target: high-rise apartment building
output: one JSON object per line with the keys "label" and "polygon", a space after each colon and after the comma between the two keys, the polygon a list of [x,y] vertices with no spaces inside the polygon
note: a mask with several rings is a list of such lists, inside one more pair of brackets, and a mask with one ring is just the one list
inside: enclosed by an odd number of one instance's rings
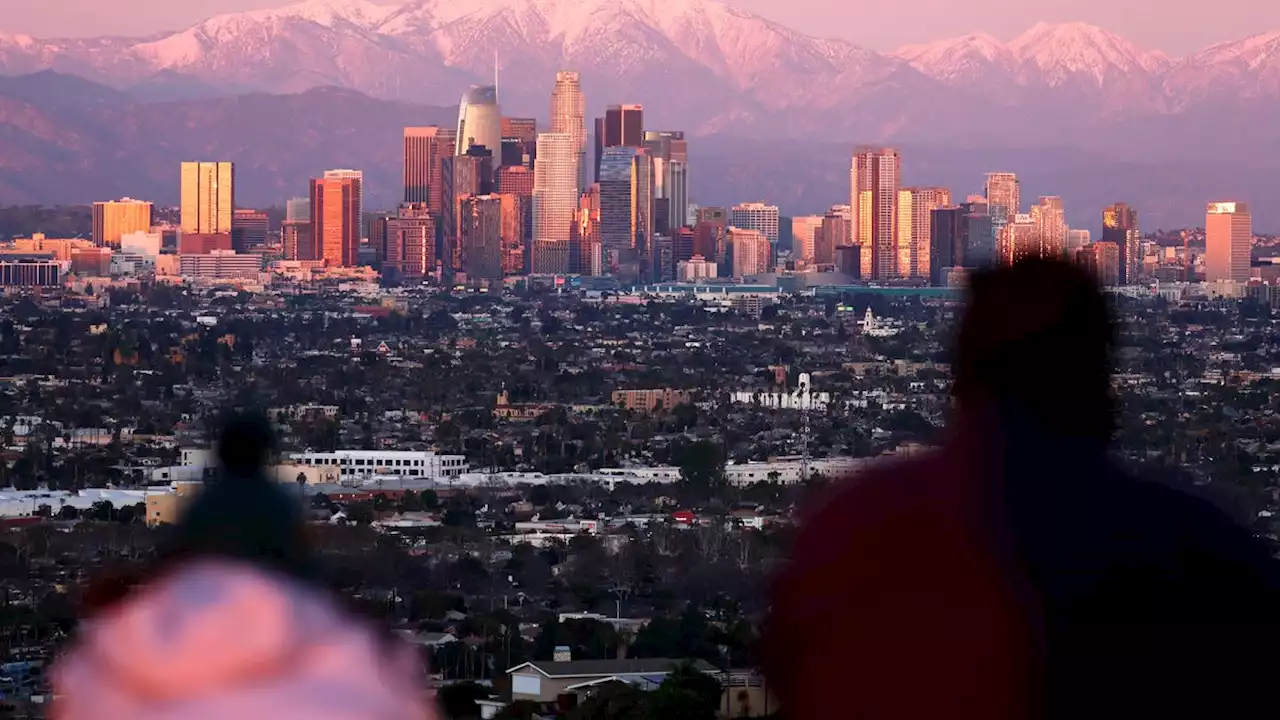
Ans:
{"label": "high-rise apartment building", "polygon": [[404,129],[403,203],[426,203],[433,214],[439,219],[443,208],[443,194],[442,178],[444,158],[456,155],[456,130],[432,126],[422,127],[409,127]]}
{"label": "high-rise apartment building", "polygon": [[586,146],[587,142],[585,97],[581,87],[579,73],[571,71],[561,71],[557,73],[550,100],[551,134],[567,134],[572,138],[578,165],[578,191],[580,195],[587,185]]}
{"label": "high-rise apartment building", "polygon": [[1105,287],[1113,287],[1120,284],[1121,251],[1120,246],[1113,242],[1107,241],[1101,241],[1087,246],[1075,252],[1076,263],[1088,272],[1093,275],[1099,284]]}
{"label": "high-rise apartment building", "polygon": [[503,276],[502,219],[502,200],[498,195],[469,196],[460,200],[459,213],[459,228],[463,268],[469,280],[500,280]]}
{"label": "high-rise apartment building", "polygon": [[256,248],[264,247],[267,243],[267,238],[269,231],[269,219],[266,213],[258,210],[237,208],[233,213],[231,234],[232,238],[232,249],[239,253],[244,253]]}
{"label": "high-rise apartment building", "polygon": [[232,162],[182,162],[181,167],[181,199],[180,208],[182,232],[189,233],[214,234],[219,233],[230,233],[234,206],[234,170]]}
{"label": "high-rise apartment building", "polygon": [[901,159],[899,153],[891,148],[863,147],[855,152],[851,166],[851,205],[855,242],[861,247],[862,277],[874,281],[885,281],[898,277],[898,218]]}
{"label": "high-rise apartment building", "polygon": [[1046,258],[1065,259],[1068,226],[1067,227],[1063,198],[1055,196],[1041,197],[1031,209],[1030,213],[1037,226],[1040,244],[1040,256]]}
{"label": "high-rise apartment building", "polygon": [[[814,242],[814,263],[820,265],[838,265],[840,248],[854,246],[851,223],[851,211],[848,205],[837,205],[829,209],[822,217],[820,227],[815,231]],[[856,275],[861,275],[860,266]]]}
{"label": "high-rise apartment building", "polygon": [[498,102],[497,90],[496,86],[472,86],[463,96],[460,104],[456,140],[455,155],[466,155],[473,146],[484,146],[494,157],[498,157],[501,150],[502,130],[502,117]]}
{"label": "high-rise apartment building", "polygon": [[120,247],[122,236],[137,232],[146,232],[150,230],[152,218],[152,203],[128,198],[124,198],[118,201],[94,202],[92,212],[92,241],[97,246]]}
{"label": "high-rise apartment building", "polygon": [[535,166],[532,219],[533,223],[532,239],[535,243],[542,243],[543,257],[560,257],[557,253],[545,243],[564,243],[567,264],[568,247],[573,231],[579,200],[578,183],[579,179],[578,151],[573,135],[569,133],[543,133],[538,136],[538,161]]}
{"label": "high-rise apartment building", "polygon": [[1133,284],[1142,272],[1141,236],[1139,230],[1137,210],[1124,203],[1117,203],[1104,209],[1101,241],[1114,243],[1120,250],[1121,259],[1119,274],[1119,285]]}
{"label": "high-rise apartment building", "polygon": [[951,205],[951,193],[946,188],[934,187],[903,188],[899,193],[898,221],[898,271],[901,278],[930,279],[930,255],[932,214],[933,210]]}
{"label": "high-rise apartment building", "polygon": [[360,242],[360,214],[361,180],[353,177],[320,178],[311,180],[311,228],[319,259],[324,260],[327,265],[338,267],[353,267],[357,265]]}
{"label": "high-rise apartment building", "polygon": [[728,230],[730,253],[732,257],[732,277],[740,279],[768,273],[770,270],[772,245],[764,234],[757,230],[731,226]]}
{"label": "high-rise apartment building", "polygon": [[730,210],[729,217],[729,223],[731,227],[760,231],[769,241],[772,247],[776,247],[779,236],[779,224],[780,214],[777,206],[767,205],[761,202],[751,202],[733,206]]}
{"label": "high-rise apartment building", "polygon": [[1021,213],[1020,198],[1020,183],[1016,173],[1004,172],[997,172],[986,175],[985,196],[988,207],[988,211],[992,216],[1005,221]]}
{"label": "high-rise apartment building", "polygon": [[1252,235],[1251,213],[1248,204],[1239,202],[1214,202],[1208,204],[1206,212],[1206,248],[1205,265],[1207,282],[1231,281],[1243,283],[1248,282],[1250,275]]}

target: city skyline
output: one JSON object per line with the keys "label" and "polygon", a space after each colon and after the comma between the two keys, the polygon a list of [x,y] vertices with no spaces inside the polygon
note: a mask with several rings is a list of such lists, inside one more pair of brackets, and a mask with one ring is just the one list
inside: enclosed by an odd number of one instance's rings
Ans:
{"label": "city skyline", "polygon": [[[958,15],[946,0],[927,0],[900,8],[892,5],[871,6],[854,21],[842,22],[831,0],[794,0],[784,5],[774,0],[729,0],[728,4],[807,34],[852,42],[883,53],[909,45],[934,42],[972,34],[986,34],[1006,41],[1040,22],[1085,22],[1129,38],[1144,48],[1179,57],[1215,44],[1280,29],[1280,6],[1272,7],[1243,0],[1223,0],[1211,15],[1195,14],[1195,22],[1169,22],[1168,5],[1144,0],[1119,8],[1103,0],[1070,0],[1052,5],[1015,3],[1010,0],[989,0]],[[1,33],[24,34],[36,37],[76,37],[102,35],[139,36],[181,30],[216,15],[277,8],[293,4],[285,0],[197,0],[176,4],[149,0],[129,2],[122,0],[62,0],[53,8],[8,0]],[[375,5],[394,6],[407,3],[375,1]]]}

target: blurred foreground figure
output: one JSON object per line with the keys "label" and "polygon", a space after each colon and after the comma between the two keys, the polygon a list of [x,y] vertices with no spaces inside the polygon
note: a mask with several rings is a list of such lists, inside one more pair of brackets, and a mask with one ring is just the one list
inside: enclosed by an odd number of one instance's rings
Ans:
{"label": "blurred foreground figure", "polygon": [[1211,505],[1164,486],[1127,477],[1106,455],[1112,424],[1109,357],[1112,331],[1104,298],[1085,273],[1065,264],[1037,260],[975,276],[954,362],[957,419],[941,449],[931,456],[852,478],[815,507],[801,531],[790,566],[777,579],[765,645],[767,675],[787,717],[908,718],[1232,718],[1275,713],[1269,688],[1280,674],[1280,657],[1275,650],[1280,603],[1276,568],[1268,547]]}
{"label": "blurred foreground figure", "polygon": [[220,443],[221,478],[201,494],[177,528],[171,545],[150,577],[133,587],[98,588],[77,643],[56,667],[54,717],[64,720],[248,720],[259,718],[422,720],[431,716],[417,687],[421,677],[410,650],[397,646],[338,605],[338,599],[319,583],[304,537],[305,525],[300,503],[265,477],[263,470],[274,436],[264,419],[246,418],[230,422]]}

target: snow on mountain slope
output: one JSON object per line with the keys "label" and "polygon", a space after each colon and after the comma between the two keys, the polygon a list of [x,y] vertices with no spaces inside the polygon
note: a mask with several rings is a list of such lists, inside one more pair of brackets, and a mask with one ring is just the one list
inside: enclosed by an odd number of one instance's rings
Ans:
{"label": "snow on mountain slope", "polygon": [[895,51],[893,55],[907,62],[926,75],[949,83],[968,83],[990,78],[993,74],[999,76],[1013,72],[1019,61],[1017,57],[1005,44],[984,32],[926,45],[907,46]]}
{"label": "snow on mountain slope", "polygon": [[1169,94],[1181,99],[1183,105],[1211,96],[1234,98],[1280,97],[1280,31],[1256,35],[1239,41],[1215,45],[1185,59],[1174,66],[1165,81],[1165,87]]}
{"label": "snow on mountain slope", "polygon": [[1018,85],[1058,87],[1075,82],[1100,87],[1128,78],[1155,76],[1165,72],[1173,63],[1161,53],[1145,51],[1121,37],[1086,23],[1072,22],[1059,24],[1039,23],[1006,44],[986,34],[975,34],[931,44],[904,47],[894,53],[928,76],[953,84],[978,82],[1011,73]]}
{"label": "snow on mountain slope", "polygon": [[1059,85],[1074,77],[1085,77],[1100,86],[1117,76],[1161,73],[1172,64],[1163,53],[1144,51],[1129,41],[1095,26],[1077,22],[1055,24],[1039,23],[1010,42],[1008,46],[1024,65],[1033,66],[1050,85]]}

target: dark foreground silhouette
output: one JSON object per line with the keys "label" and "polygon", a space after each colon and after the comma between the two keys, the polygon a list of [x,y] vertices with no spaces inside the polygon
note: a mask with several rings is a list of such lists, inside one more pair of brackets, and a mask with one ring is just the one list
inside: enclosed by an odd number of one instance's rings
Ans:
{"label": "dark foreground silhouette", "polygon": [[931,456],[851,479],[813,506],[787,567],[776,580],[765,641],[766,673],[789,718],[1228,718],[1273,716],[1278,712],[1271,686],[1280,675],[1280,576],[1268,546],[1214,506],[1168,487],[1131,478],[1108,459],[1107,444],[1112,427],[1109,355],[1112,330],[1105,299],[1087,275],[1066,264],[1038,260],[975,276],[954,359],[956,418],[941,449]]}
{"label": "dark foreground silhouette", "polygon": [[92,587],[76,644],[55,666],[53,716],[61,720],[192,720],[228,718],[429,720],[434,715],[420,690],[421,672],[413,654],[346,609],[321,580],[307,542],[301,503],[263,474],[274,436],[266,420],[250,417],[231,421],[219,444],[220,478],[201,493],[182,519],[158,562],[144,577],[106,579]]}

